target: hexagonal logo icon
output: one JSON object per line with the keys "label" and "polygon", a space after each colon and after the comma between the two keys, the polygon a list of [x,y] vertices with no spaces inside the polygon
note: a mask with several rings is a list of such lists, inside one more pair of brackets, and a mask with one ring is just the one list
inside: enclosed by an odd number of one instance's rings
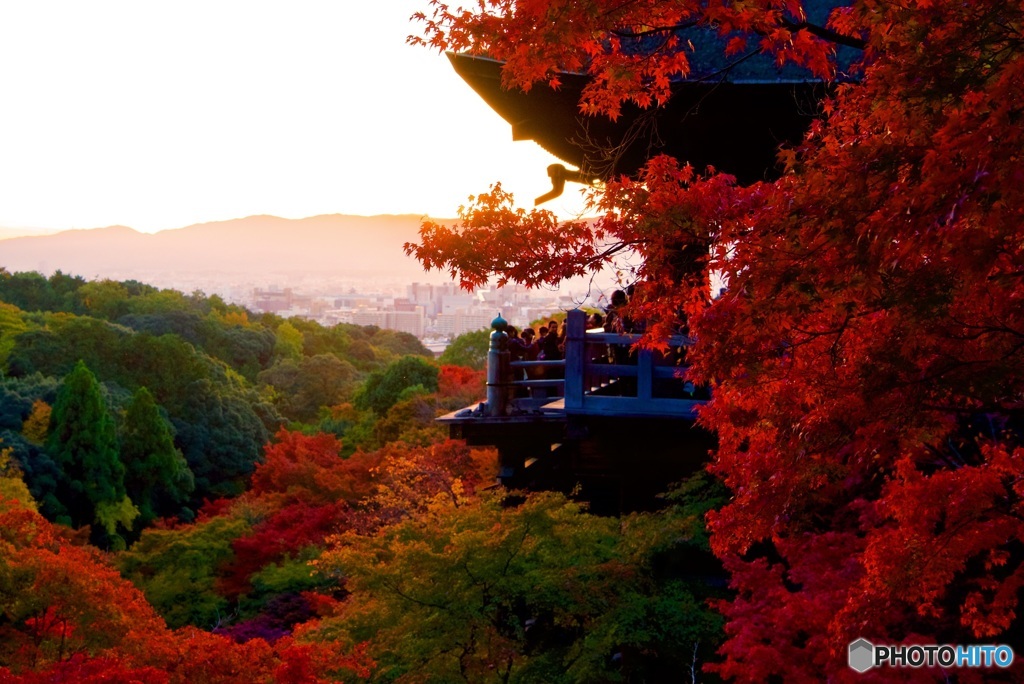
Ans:
{"label": "hexagonal logo icon", "polygon": [[873,667],[874,663],[874,645],[865,639],[861,638],[849,644],[848,663],[850,668],[860,673],[865,672]]}

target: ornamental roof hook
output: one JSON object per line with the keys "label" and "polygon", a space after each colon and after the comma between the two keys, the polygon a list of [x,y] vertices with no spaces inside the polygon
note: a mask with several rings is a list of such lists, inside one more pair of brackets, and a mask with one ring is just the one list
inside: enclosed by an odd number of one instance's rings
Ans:
{"label": "ornamental roof hook", "polygon": [[535,207],[560,196],[563,192],[566,181],[582,183],[590,186],[598,177],[580,170],[570,170],[561,164],[552,164],[547,167],[547,172],[552,182],[552,190],[545,194],[540,196],[535,199]]}

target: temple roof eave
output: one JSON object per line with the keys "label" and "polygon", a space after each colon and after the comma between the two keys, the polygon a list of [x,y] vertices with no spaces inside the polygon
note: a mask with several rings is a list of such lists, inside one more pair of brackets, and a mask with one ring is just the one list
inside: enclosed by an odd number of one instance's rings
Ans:
{"label": "temple roof eave", "polygon": [[824,86],[815,81],[781,78],[772,81],[762,78],[679,81],[672,84],[672,96],[665,105],[644,109],[626,104],[618,120],[579,113],[579,100],[588,77],[580,74],[565,74],[558,89],[539,83],[528,92],[504,88],[501,81],[502,62],[485,57],[448,53],[455,71],[512,127],[512,140],[532,140],[563,162],[603,177],[634,173],[652,154],[665,153],[693,164],[700,171],[709,165],[736,176],[742,184],[775,176],[776,151],[781,143],[798,141],[806,129]]}

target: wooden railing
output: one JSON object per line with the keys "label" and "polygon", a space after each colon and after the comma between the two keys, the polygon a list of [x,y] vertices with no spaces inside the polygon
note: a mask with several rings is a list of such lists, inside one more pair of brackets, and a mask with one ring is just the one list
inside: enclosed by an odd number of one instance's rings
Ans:
{"label": "wooden railing", "polygon": [[[568,414],[585,414],[641,417],[648,416],[693,418],[697,407],[707,401],[685,377],[685,366],[681,364],[679,351],[668,356],[653,350],[632,347],[640,336],[607,333],[602,330],[586,330],[586,316],[581,310],[573,310],[568,313],[564,360],[510,361],[501,337],[492,337],[492,347],[488,360],[488,402],[490,415],[495,416],[527,411],[563,411]],[[667,341],[670,349],[683,350],[693,342],[684,336],[676,336]],[[554,377],[523,379],[524,372],[542,370]]]}

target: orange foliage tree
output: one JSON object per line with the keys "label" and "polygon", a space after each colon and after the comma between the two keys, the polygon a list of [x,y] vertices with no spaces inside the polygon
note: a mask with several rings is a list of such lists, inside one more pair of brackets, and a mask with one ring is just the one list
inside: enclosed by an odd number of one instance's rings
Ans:
{"label": "orange foliage tree", "polygon": [[[306,559],[316,558],[330,535],[352,529],[368,533],[419,510],[426,501],[441,493],[449,497],[470,496],[481,483],[493,478],[493,454],[469,449],[463,442],[447,440],[421,447],[397,441],[371,453],[357,452],[347,459],[340,456],[341,444],[332,434],[307,435],[282,429],[276,434],[276,441],[265,446],[265,460],[256,466],[250,491],[232,503],[236,515],[245,507],[260,512],[250,531],[232,541],[233,559],[220,569],[219,591],[232,598],[251,591],[250,579],[268,565],[305,555]],[[311,577],[311,584],[330,586],[332,581]],[[308,591],[306,598],[315,602],[324,598]]]}
{"label": "orange foliage tree", "polygon": [[486,384],[485,371],[454,365],[442,365],[438,378],[438,395],[445,406],[460,408],[479,400],[486,392]]}
{"label": "orange foliage tree", "polygon": [[296,634],[278,640],[272,645],[259,638],[240,645],[227,638],[190,627],[172,631],[147,603],[141,592],[117,573],[101,553],[90,547],[73,546],[61,533],[61,529],[16,502],[0,499],[0,682],[6,684],[63,681],[88,682],[155,682],[225,684],[237,682],[324,682],[368,677],[373,664],[362,645],[350,648],[334,643],[313,643]]}
{"label": "orange foliage tree", "polygon": [[262,568],[287,556],[296,556],[303,548],[320,544],[326,536],[351,518],[350,505],[370,495],[374,489],[372,470],[380,461],[380,455],[358,452],[347,459],[340,456],[341,444],[334,435],[324,434],[309,435],[281,429],[264,449],[264,460],[256,465],[249,490],[235,505],[253,505],[261,511],[261,517],[249,533],[237,538],[232,544],[234,556],[223,572],[219,587],[222,593],[234,598],[250,590],[249,578]]}
{"label": "orange foliage tree", "polygon": [[[753,0],[749,2],[520,0],[462,9],[431,1],[420,41],[435,48],[481,52],[504,62],[504,84],[526,90],[570,70],[590,74],[579,106],[583,115],[617,117],[625,103],[654,107],[668,98],[671,80],[688,74],[690,53],[674,32],[681,26],[702,26],[725,35],[728,53],[750,46],[833,79],[836,43],[859,46],[855,81],[835,86],[801,144],[780,154],[786,171],[776,180],[742,187],[728,176],[655,156],[634,177],[613,179],[590,195],[598,220],[559,222],[549,211],[517,209],[499,185],[477,196],[454,227],[425,222],[419,244],[406,246],[427,266],[448,269],[469,287],[492,277],[538,286],[601,268],[629,248],[643,257],[632,313],[646,319],[652,344],[685,314],[697,344],[690,355],[692,379],[712,385],[714,397],[699,418],[721,441],[710,467],[733,491],[730,502],[710,518],[713,548],[731,574],[736,599],[719,606],[728,620],[718,673],[730,679],[807,681],[846,676],[845,645],[861,636],[877,642],[971,643],[981,640],[1020,642],[1024,580],[1024,447],[1024,238],[1024,6],[999,0],[852,1],[819,26],[808,23],[800,0]],[[662,36],[665,48],[644,54],[625,48],[624,35]],[[730,290],[712,302],[707,284],[712,271],[722,275]],[[700,255],[680,269],[680,252]]]}
{"label": "orange foliage tree", "polygon": [[340,456],[342,445],[334,435],[321,433],[311,436],[299,432],[282,429],[275,436],[275,441],[265,446],[263,462],[258,464],[252,477],[250,495],[274,502],[276,506],[299,502],[314,505],[331,504],[344,500],[355,500],[367,496],[373,488],[366,474],[380,460],[374,456],[361,453],[347,459]]}
{"label": "orange foliage tree", "polygon": [[147,643],[167,631],[163,622],[146,602],[141,592],[126,581],[92,547],[71,545],[54,526],[37,514],[10,500],[2,500],[0,504],[0,587],[2,618],[0,622],[0,664],[17,669],[31,669],[43,664],[63,661],[77,654],[89,655],[124,646],[128,656],[139,655]]}

